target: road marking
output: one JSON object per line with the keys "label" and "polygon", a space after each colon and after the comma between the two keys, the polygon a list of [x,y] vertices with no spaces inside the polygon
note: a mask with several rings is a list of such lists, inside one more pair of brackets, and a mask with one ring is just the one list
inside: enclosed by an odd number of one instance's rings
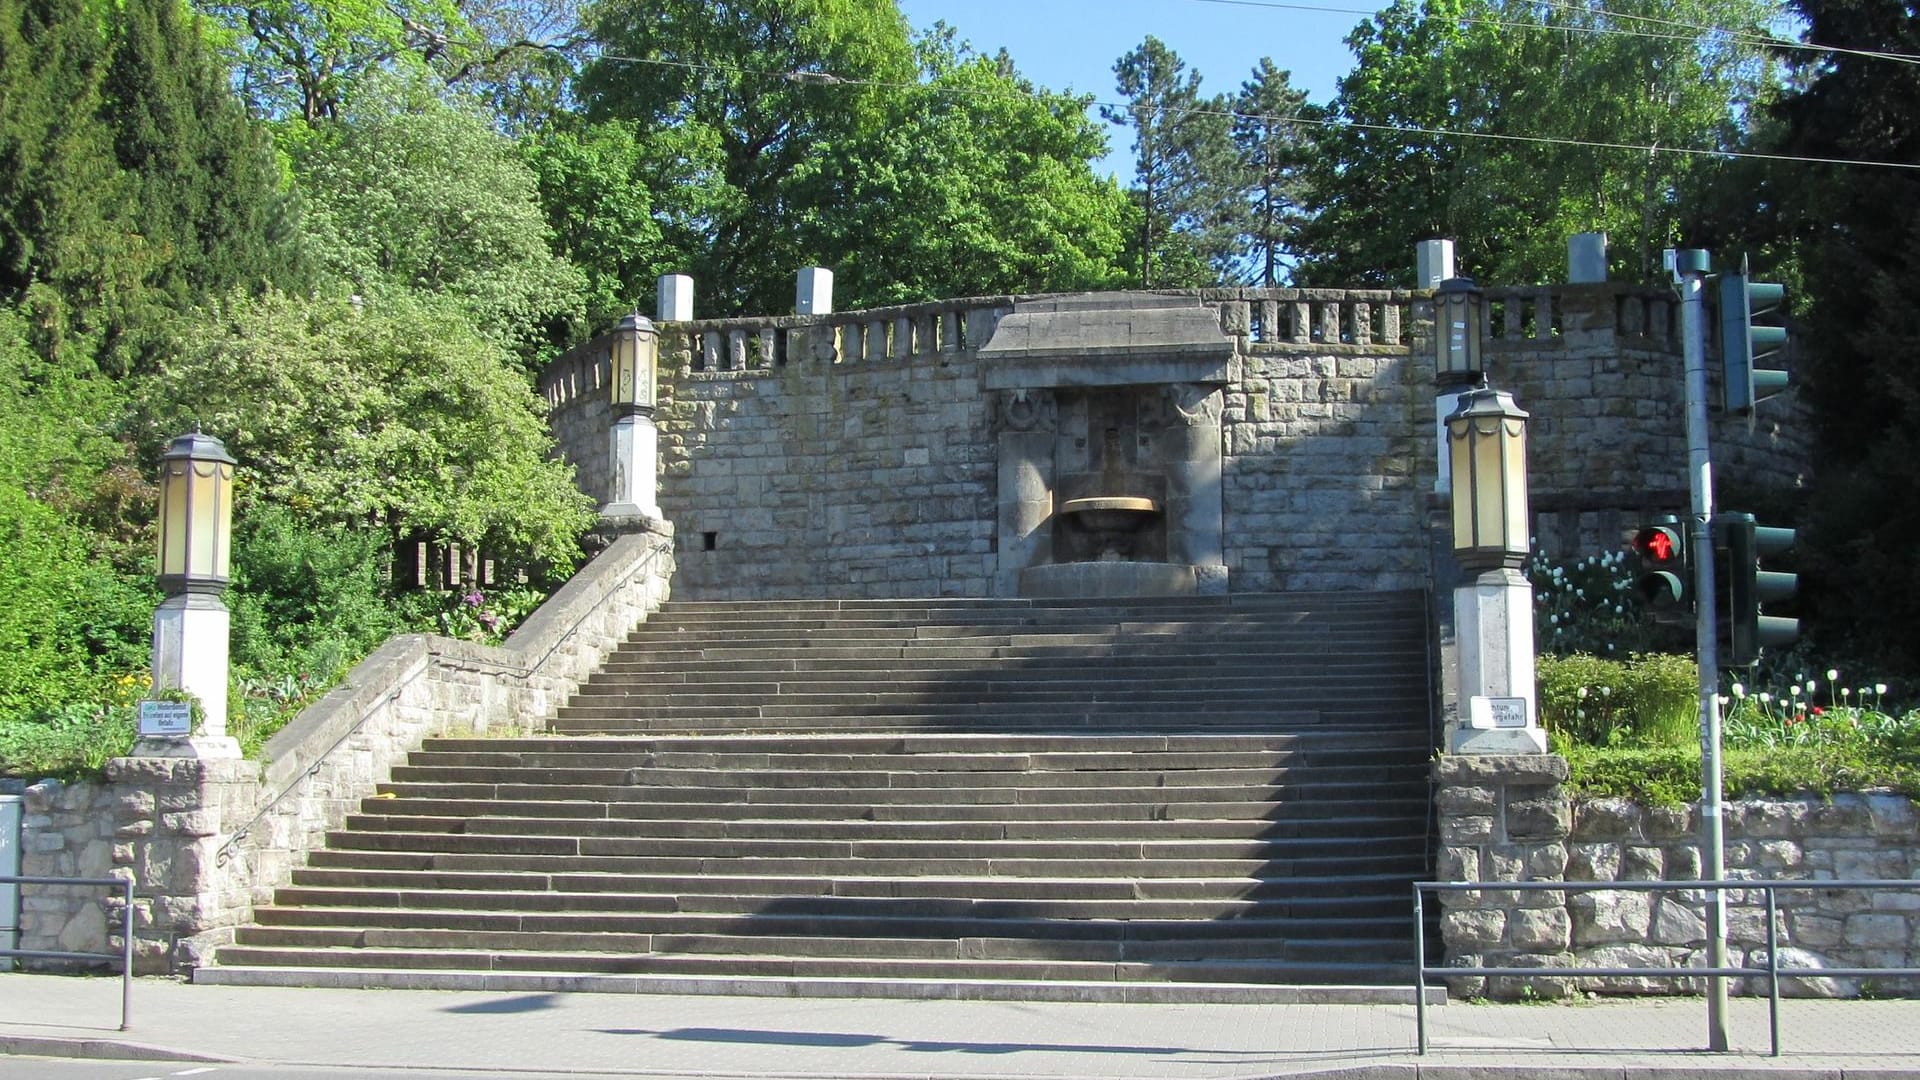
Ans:
{"label": "road marking", "polygon": [[202,1067],[176,1072],[170,1075],[177,1077],[182,1077],[193,1076],[216,1071],[215,1067]]}

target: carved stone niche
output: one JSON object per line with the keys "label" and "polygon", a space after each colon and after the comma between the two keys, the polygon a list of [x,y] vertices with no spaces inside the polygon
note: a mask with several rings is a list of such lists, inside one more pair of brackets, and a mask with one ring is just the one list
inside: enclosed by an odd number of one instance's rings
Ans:
{"label": "carved stone niche", "polygon": [[1221,480],[1221,413],[1234,342],[1221,332],[1218,313],[1192,297],[1122,292],[1018,302],[980,351],[985,387],[993,394],[999,472],[997,593],[1010,596],[1127,597],[1225,591]]}

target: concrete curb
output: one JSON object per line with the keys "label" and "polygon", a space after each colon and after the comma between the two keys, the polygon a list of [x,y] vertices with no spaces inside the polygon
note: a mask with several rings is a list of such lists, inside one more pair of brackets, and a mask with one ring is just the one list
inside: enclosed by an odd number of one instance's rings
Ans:
{"label": "concrete curb", "polygon": [[164,1061],[207,1063],[238,1063],[244,1059],[203,1054],[123,1040],[98,1038],[73,1038],[30,1035],[0,1034],[0,1055],[15,1055],[99,1060]]}

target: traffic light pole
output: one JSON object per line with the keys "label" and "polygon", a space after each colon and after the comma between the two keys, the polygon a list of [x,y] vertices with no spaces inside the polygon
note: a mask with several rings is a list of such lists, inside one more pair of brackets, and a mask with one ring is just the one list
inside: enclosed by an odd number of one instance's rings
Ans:
{"label": "traffic light pole", "polygon": [[[1694,587],[1702,764],[1702,793],[1699,828],[1703,880],[1725,879],[1722,807],[1721,729],[1718,696],[1717,601],[1711,527],[1713,513],[1712,470],[1708,434],[1708,381],[1705,352],[1704,277],[1709,268],[1707,251],[1685,250],[1675,253],[1674,277],[1680,291],[1685,377],[1690,496],[1690,545],[1696,554]],[[1711,890],[1706,900],[1707,966],[1718,970],[1727,967],[1727,923],[1724,891]],[[1725,976],[1707,976],[1709,1051],[1729,1050],[1727,989]]]}

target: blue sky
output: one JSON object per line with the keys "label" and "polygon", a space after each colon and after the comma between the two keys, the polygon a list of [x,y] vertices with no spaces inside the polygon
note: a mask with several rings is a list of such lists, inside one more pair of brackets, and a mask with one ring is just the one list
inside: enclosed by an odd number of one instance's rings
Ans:
{"label": "blue sky", "polygon": [[[1234,93],[1263,55],[1291,73],[1293,85],[1305,89],[1313,101],[1326,102],[1334,92],[1336,80],[1351,68],[1353,58],[1342,39],[1379,4],[1377,0],[1304,0],[1311,5],[1344,9],[1336,12],[1298,10],[1252,3],[1225,3],[1208,0],[898,0],[899,6],[916,30],[944,20],[980,52],[991,55],[1004,46],[1025,76],[1050,89],[1092,93],[1100,101],[1115,100],[1113,63],[1150,34],[1161,39],[1202,76],[1204,93]],[[1115,126],[1110,133],[1112,151],[1099,167],[1131,179],[1132,156],[1127,132]]]}

